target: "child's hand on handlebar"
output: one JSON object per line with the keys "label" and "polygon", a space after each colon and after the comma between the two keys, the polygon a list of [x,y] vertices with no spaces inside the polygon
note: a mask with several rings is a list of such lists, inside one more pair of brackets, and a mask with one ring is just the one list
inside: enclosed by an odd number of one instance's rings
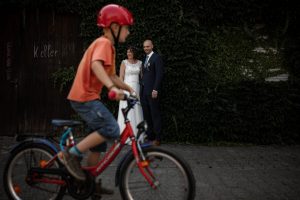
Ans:
{"label": "child's hand on handlebar", "polygon": [[131,88],[129,92],[130,96],[131,96],[135,97],[139,99],[139,96],[136,92],[136,91]]}
{"label": "child's hand on handlebar", "polygon": [[134,97],[138,97],[138,94],[134,91],[129,94]]}
{"label": "child's hand on handlebar", "polygon": [[124,99],[124,92],[116,87],[112,87],[109,92],[109,98],[112,100],[119,100],[117,101],[122,100]]}

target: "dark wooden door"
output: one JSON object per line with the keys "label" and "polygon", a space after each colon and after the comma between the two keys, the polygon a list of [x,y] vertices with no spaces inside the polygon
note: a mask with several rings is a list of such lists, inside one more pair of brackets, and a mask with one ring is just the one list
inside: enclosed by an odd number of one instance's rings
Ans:
{"label": "dark wooden door", "polygon": [[20,13],[16,11],[10,10],[4,9],[6,10],[1,10],[0,17],[1,30],[0,41],[0,66],[0,85],[1,91],[0,104],[1,108],[0,121],[1,126],[0,130],[0,134],[5,135],[9,134],[14,133],[18,130],[17,111],[17,103],[18,81],[18,67],[20,63],[19,58],[20,55],[18,51],[20,47],[20,20]]}
{"label": "dark wooden door", "polygon": [[1,94],[6,93],[5,98],[1,98],[1,105],[5,105],[1,121],[1,126],[7,127],[1,134],[8,135],[12,135],[16,133],[42,133],[50,130],[50,120],[53,118],[69,118],[72,111],[66,99],[67,94],[67,90],[60,92],[58,88],[54,88],[52,74],[60,68],[66,68],[72,66],[76,68],[82,56],[82,43],[80,37],[79,20],[78,16],[66,13],[58,13],[54,10],[44,10],[36,9],[28,10],[24,9],[18,11],[3,13],[0,14],[5,16],[5,23],[7,27],[4,32],[1,32],[1,49],[7,49],[3,56],[1,53],[1,87]]}

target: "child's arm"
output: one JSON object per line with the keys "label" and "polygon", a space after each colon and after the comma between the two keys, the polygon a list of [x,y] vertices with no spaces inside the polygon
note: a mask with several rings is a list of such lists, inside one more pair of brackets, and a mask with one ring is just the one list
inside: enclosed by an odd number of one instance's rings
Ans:
{"label": "child's arm", "polygon": [[111,90],[115,91],[116,95],[116,100],[120,100],[124,98],[124,95],[122,91],[117,88],[119,86],[113,82],[110,77],[109,77],[104,69],[102,61],[93,61],[92,64],[91,68],[96,77],[98,78],[100,82],[101,82],[107,87],[109,91]]}
{"label": "child's arm", "polygon": [[127,90],[131,94],[135,92],[132,88],[119,78],[121,77],[116,76],[118,75],[112,75],[114,76],[110,76],[110,78],[115,85],[119,88],[125,90]]}

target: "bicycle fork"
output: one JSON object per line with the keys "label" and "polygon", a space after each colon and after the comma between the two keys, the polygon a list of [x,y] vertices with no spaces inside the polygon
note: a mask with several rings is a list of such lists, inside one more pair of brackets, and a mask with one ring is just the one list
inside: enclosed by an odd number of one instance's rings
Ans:
{"label": "bicycle fork", "polygon": [[149,169],[150,163],[146,158],[139,142],[137,142],[133,144],[133,151],[136,161],[139,170],[146,180],[150,185],[153,189],[157,189],[157,188],[159,185],[159,181],[157,180],[156,179],[153,173],[150,169],[150,167]]}

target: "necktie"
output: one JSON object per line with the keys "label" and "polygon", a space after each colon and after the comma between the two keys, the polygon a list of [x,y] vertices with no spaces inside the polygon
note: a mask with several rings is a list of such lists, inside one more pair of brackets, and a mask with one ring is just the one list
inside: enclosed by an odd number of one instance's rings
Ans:
{"label": "necktie", "polygon": [[148,61],[149,59],[149,55],[147,55],[145,60],[144,67],[145,68],[147,68]]}

